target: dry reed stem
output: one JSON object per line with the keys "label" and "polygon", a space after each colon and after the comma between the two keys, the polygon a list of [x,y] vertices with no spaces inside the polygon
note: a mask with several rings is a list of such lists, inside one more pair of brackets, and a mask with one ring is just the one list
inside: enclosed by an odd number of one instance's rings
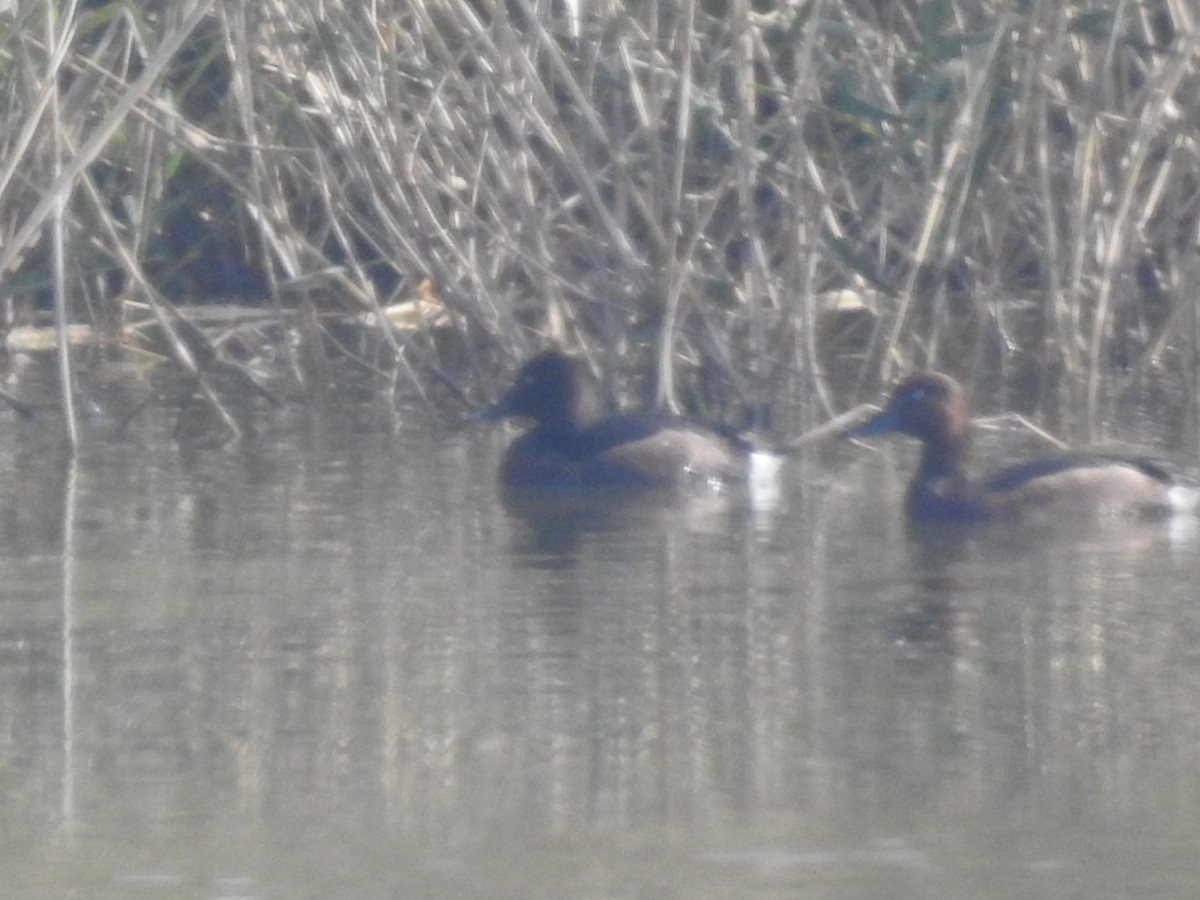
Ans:
{"label": "dry reed stem", "polygon": [[[316,11],[290,0],[124,10],[56,48],[44,42],[27,7],[0,36],[10,86],[0,101],[0,291],[38,280],[44,223],[61,200],[67,292],[87,284],[97,253],[119,266],[135,290],[161,289],[165,221],[205,200],[179,173],[184,168],[229,199],[219,224],[226,249],[255,268],[281,315],[299,294],[318,306],[308,336],[320,340],[322,312],[384,309],[429,277],[454,314],[463,363],[429,340],[382,331],[373,368],[421,389],[465,367],[492,371],[552,339],[588,353],[617,382],[651,368],[664,405],[725,407],[801,398],[800,418],[831,414],[903,367],[936,364],[961,374],[974,370],[1034,372],[1053,416],[1094,430],[1141,373],[1186,367],[1189,390],[1196,391],[1193,293],[1200,150],[1184,124],[1200,120],[1194,9],[1180,0],[1099,10],[1084,2],[867,4],[830,0],[770,7],[734,0],[720,17],[702,2],[554,6],[532,0],[397,0],[372,7],[332,0]],[[818,298],[836,289],[860,292],[869,332],[847,339]],[[54,135],[78,135],[57,179],[44,163]],[[323,297],[301,289],[310,273],[331,271],[344,287]],[[78,186],[93,167],[91,187],[103,199],[81,202]],[[192,99],[227,78],[212,106]],[[66,85],[53,116],[53,70]],[[729,394],[708,398],[714,371]]]}

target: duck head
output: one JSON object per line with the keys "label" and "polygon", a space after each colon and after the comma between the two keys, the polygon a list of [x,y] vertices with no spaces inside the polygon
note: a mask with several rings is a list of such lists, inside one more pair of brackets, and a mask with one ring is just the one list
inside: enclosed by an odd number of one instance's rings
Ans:
{"label": "duck head", "polygon": [[471,418],[475,421],[491,421],[508,417],[526,418],[542,425],[561,427],[581,427],[595,420],[602,412],[597,391],[583,361],[555,348],[535,355],[521,367],[508,391],[495,403],[477,411]]}

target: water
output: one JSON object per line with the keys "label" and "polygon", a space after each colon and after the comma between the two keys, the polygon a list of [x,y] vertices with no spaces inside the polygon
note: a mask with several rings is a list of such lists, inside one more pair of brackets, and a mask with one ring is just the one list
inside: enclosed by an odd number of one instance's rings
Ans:
{"label": "water", "polygon": [[899,515],[908,452],[853,449],[788,467],[779,508],[755,512],[738,494],[565,511],[507,506],[492,477],[506,434],[485,429],[455,434],[418,415],[393,432],[375,407],[339,401],[314,409],[261,410],[262,435],[242,448],[194,447],[173,439],[171,412],[153,407],[120,436],[97,422],[73,465],[58,451],[54,424],[5,421],[0,440],[0,712],[0,895],[162,898],[1116,897],[1189,896],[1200,882],[1200,651],[1200,552],[1195,530],[1135,525],[1025,540],[914,541]]}

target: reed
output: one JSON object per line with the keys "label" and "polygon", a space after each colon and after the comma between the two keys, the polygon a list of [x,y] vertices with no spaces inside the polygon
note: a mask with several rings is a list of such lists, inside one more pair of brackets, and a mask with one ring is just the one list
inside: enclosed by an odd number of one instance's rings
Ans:
{"label": "reed", "polygon": [[[1187,0],[1108,4],[1035,0],[1028,3],[696,0],[375,0],[183,2],[64,4],[13,4],[0,19],[0,288],[11,318],[57,292],[66,318],[115,329],[143,308],[168,336],[163,350],[221,401],[210,363],[224,357],[213,329],[185,330],[177,306],[216,299],[260,302],[278,318],[264,342],[279,380],[314,393],[339,365],[360,366],[435,401],[446,386],[466,395],[551,339],[587,354],[614,385],[653,371],[641,390],[664,403],[723,416],[802,396],[788,429],[822,421],[900,371],[929,365],[1039,385],[1034,412],[1071,431],[1094,431],[1149,373],[1182,386],[1195,411],[1200,158],[1196,12]],[[445,306],[435,317],[398,325],[402,301]],[[66,271],[54,288],[51,222],[57,213]],[[347,336],[346,322],[365,323],[370,335]]]}

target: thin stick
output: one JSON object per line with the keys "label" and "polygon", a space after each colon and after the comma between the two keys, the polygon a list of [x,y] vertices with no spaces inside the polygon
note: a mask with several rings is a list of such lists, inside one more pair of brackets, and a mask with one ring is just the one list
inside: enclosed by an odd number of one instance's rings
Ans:
{"label": "thin stick", "polygon": [[51,195],[53,203],[51,217],[54,314],[57,336],[58,361],[61,396],[69,447],[73,454],[78,445],[78,427],[74,394],[68,326],[69,322],[66,295],[65,260],[65,224],[66,202],[71,192],[69,183],[59,184],[63,168],[62,125],[59,115],[58,73],[57,69],[58,47],[69,45],[73,39],[75,3],[69,2],[63,12],[63,32],[57,33],[57,19],[53,5],[47,8],[47,43],[50,68],[47,73],[49,83],[56,86],[51,90],[49,106],[53,151],[52,172],[54,181],[58,188]]}

